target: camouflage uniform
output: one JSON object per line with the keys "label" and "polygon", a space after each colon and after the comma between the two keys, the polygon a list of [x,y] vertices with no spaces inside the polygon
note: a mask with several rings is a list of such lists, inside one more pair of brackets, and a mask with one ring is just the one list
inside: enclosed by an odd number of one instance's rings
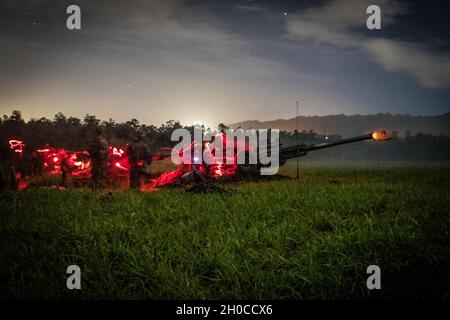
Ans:
{"label": "camouflage uniform", "polygon": [[62,186],[67,187],[71,185],[72,171],[70,166],[68,162],[69,158],[69,155],[65,155],[61,162],[62,182]]}
{"label": "camouflage uniform", "polygon": [[132,140],[134,141],[128,145],[127,150],[127,156],[128,154],[130,168],[129,173],[129,180],[131,189],[136,189],[140,188],[142,178],[145,174],[145,164],[149,156],[148,151],[145,145],[141,142],[140,138]]}
{"label": "camouflage uniform", "polygon": [[30,159],[30,175],[33,176],[41,175],[43,170],[43,157],[36,151],[35,151],[31,154]]}
{"label": "camouflage uniform", "polygon": [[106,162],[108,155],[108,143],[102,134],[97,131],[97,134],[92,143],[90,147],[89,153],[92,163],[92,182],[94,188],[106,188]]}

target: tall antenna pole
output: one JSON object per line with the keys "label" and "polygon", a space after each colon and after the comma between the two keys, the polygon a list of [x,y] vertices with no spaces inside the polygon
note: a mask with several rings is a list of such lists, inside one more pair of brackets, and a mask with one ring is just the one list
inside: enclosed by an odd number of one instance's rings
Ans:
{"label": "tall antenna pole", "polygon": [[297,116],[296,121],[297,130],[296,137],[296,151],[297,155],[296,162],[296,178],[299,179],[299,156],[298,158],[299,150],[299,101],[296,101],[296,112]]}

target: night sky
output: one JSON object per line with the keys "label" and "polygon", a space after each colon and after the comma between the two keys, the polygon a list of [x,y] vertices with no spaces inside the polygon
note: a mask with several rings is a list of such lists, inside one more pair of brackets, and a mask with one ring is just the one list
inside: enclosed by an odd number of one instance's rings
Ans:
{"label": "night sky", "polygon": [[[82,118],[87,112],[105,120],[125,121],[135,117],[144,123],[158,125],[170,119],[179,120],[184,124],[200,122],[209,126],[222,122],[229,123],[245,120],[269,120],[295,117],[295,101],[300,99],[303,115],[398,113],[416,115],[433,115],[450,112],[450,12],[443,1],[421,1],[419,5],[411,2],[360,0],[308,1],[276,1],[238,0],[234,1],[130,0],[63,1],[43,0],[26,1],[16,0],[1,0],[0,5],[0,114],[10,114],[13,109],[21,110],[26,119],[45,116],[51,118],[58,112]],[[382,14],[382,30],[366,29],[366,7],[371,4],[380,5]],[[66,27],[66,7],[71,4],[80,5],[82,30],[69,31]]]}

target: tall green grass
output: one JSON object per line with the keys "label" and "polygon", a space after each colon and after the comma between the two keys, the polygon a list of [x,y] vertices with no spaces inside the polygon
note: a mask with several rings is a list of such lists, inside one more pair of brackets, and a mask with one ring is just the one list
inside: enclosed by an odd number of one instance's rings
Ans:
{"label": "tall green grass", "polygon": [[[302,168],[300,180],[237,183],[235,194],[190,194],[181,189],[144,193],[128,191],[116,192],[109,198],[102,198],[99,194],[86,189],[64,190],[33,189],[17,193],[0,193],[0,298],[189,299],[255,299],[444,298],[448,297],[450,256],[450,210],[449,203],[450,171],[449,167],[415,168],[309,168]],[[382,291],[369,291],[366,286],[366,267],[373,264],[380,265],[382,272]],[[80,265],[83,289],[71,291],[66,288],[66,267],[73,264]]]}

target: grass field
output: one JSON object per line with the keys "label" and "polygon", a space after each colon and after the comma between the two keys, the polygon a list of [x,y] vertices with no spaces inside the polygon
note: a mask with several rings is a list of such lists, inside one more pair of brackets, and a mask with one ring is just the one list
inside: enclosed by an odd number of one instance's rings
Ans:
{"label": "grass field", "polygon": [[[448,299],[450,287],[450,167],[423,167],[335,168],[303,166],[300,180],[284,180],[235,184],[236,194],[192,194],[180,189],[146,193],[126,191],[114,193],[111,198],[101,198],[99,194],[86,189],[76,189],[65,191],[37,189],[0,194],[0,298],[49,298],[198,299],[268,299],[427,298]],[[380,266],[382,273],[382,290],[369,291],[366,286],[366,267],[373,264]],[[73,264],[81,266],[82,290],[69,291],[66,287],[66,267]]]}

